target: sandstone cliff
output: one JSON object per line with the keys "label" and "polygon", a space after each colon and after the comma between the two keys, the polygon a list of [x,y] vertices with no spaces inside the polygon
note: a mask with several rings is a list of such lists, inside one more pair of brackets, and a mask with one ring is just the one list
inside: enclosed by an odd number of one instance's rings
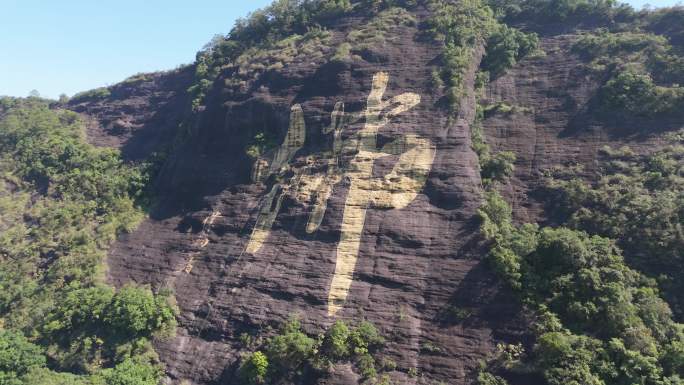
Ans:
{"label": "sandstone cliff", "polygon": [[[174,291],[181,311],[176,338],[158,344],[170,384],[238,384],[235,374],[242,350],[240,334],[275,328],[292,315],[299,315],[305,329],[314,335],[338,319],[368,319],[378,326],[389,342],[383,354],[398,365],[389,373],[394,383],[471,383],[479,363],[495,351],[497,342],[524,340],[526,320],[515,300],[481,261],[486,251],[479,237],[476,210],[481,204],[483,189],[470,131],[476,114],[475,77],[482,51],[475,55],[463,83],[466,92],[455,115],[446,111],[444,92],[434,86],[433,72],[438,68],[443,49],[420,32],[429,12],[420,7],[412,16],[416,22],[395,24],[384,32],[384,38],[341,61],[331,59],[353,31],[372,22],[360,13],[335,20],[328,27],[319,51],[307,51],[306,42],[295,42],[295,53],[284,62],[252,75],[248,63],[223,69],[208,92],[202,112],[191,116],[185,90],[191,83],[191,68],[159,75],[135,84],[117,86],[107,98],[72,103],[68,107],[92,119],[88,134],[93,144],[120,147],[129,159],[139,159],[174,142],[179,124],[186,130],[167,158],[155,187],[159,205],[138,229],[118,240],[109,254],[109,279],[118,286],[132,281]],[[502,103],[522,107],[511,113],[490,113],[483,122],[485,138],[495,151],[513,151],[517,156],[515,177],[503,188],[519,221],[544,221],[543,205],[532,194],[540,183],[540,172],[554,166],[576,162],[593,168],[600,147],[627,144],[646,150],[660,145],[659,132],[681,126],[681,121],[642,120],[632,125],[653,125],[652,131],[633,133],[589,118],[586,112],[600,85],[570,49],[578,31],[545,31],[539,34],[544,55],[525,59],[487,86],[480,103]],[[349,367],[340,365],[323,383],[352,384],[360,379]],[[272,139],[273,145],[255,155],[246,150],[260,132]],[[456,308],[467,311],[466,317],[450,317]]]}

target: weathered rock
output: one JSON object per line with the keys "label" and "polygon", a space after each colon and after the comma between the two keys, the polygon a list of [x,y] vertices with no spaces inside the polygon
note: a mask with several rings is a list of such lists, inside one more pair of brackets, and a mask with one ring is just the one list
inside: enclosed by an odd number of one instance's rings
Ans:
{"label": "weathered rock", "polygon": [[[191,136],[172,153],[158,181],[159,206],[137,230],[119,239],[109,255],[109,279],[118,286],[131,281],[174,290],[181,311],[177,337],[157,344],[171,384],[236,384],[235,373],[242,351],[239,334],[275,327],[292,315],[299,315],[307,332],[318,333],[337,319],[372,320],[389,340],[384,354],[398,365],[390,374],[394,384],[435,383],[463,384],[471,382],[479,363],[495,350],[496,343],[522,334],[526,322],[515,301],[480,260],[485,252],[477,235],[476,211],[481,201],[482,189],[477,158],[471,147],[470,125],[475,115],[473,81],[478,62],[475,58],[464,87],[471,95],[463,100],[457,119],[449,119],[441,92],[433,88],[431,78],[442,49],[419,36],[418,27],[399,25],[392,30],[395,40],[343,62],[331,62],[335,46],[343,42],[349,29],[366,20],[350,17],[329,28],[332,35],[321,56],[297,55],[284,65],[243,83],[230,81],[236,72],[226,71],[215,83]],[[638,149],[658,146],[658,138],[638,134],[639,121],[617,128],[587,118],[598,84],[569,51],[574,35],[543,36],[544,57],[527,59],[488,86],[484,103],[501,101],[521,107],[515,114],[489,116],[484,122],[486,137],[494,151],[513,150],[518,158],[515,177],[504,189],[519,221],[544,219],[540,204],[530,193],[539,185],[540,172],[554,165],[576,162],[592,168],[599,147],[630,142]],[[140,158],[168,139],[186,111],[187,70],[156,77],[152,83],[115,91],[109,99],[70,106],[95,120],[88,133],[95,144],[121,147],[130,159]],[[268,133],[280,146],[254,160],[244,151],[257,133]],[[352,384],[360,379],[348,365],[340,365],[320,384]],[[453,314],[469,314],[464,320]]]}
{"label": "weathered rock", "polygon": [[66,107],[86,116],[88,138],[94,145],[120,148],[125,159],[130,160],[141,160],[156,151],[160,151],[173,140],[186,113],[190,97],[186,91],[192,83],[194,75],[194,68],[190,66],[164,73],[145,74],[113,86],[109,87],[110,95],[104,98],[87,98],[72,100]]}

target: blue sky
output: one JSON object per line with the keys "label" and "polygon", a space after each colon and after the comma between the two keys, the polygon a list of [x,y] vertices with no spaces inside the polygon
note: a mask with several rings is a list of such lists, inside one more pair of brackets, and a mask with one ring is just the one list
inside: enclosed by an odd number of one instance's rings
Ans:
{"label": "blue sky", "polygon": [[[96,0],[0,0],[0,95],[27,96],[32,89],[38,90],[42,96],[55,98],[62,93],[72,95],[77,92],[115,83],[135,73],[172,69],[181,64],[192,63],[196,52],[216,34],[228,32],[236,19],[268,4],[272,0]],[[674,5],[677,0],[629,0],[636,8],[648,3],[654,6]]]}

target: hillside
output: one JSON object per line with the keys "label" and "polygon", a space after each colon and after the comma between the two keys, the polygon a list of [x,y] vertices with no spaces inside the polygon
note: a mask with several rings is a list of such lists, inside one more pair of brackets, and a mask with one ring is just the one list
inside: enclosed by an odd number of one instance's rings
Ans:
{"label": "hillside", "polygon": [[481,384],[679,384],[684,382],[684,291],[680,283],[684,267],[684,8],[639,11],[605,0],[395,0],[281,0],[239,22],[227,36],[216,38],[198,53],[196,63],[169,72],[136,75],[119,84],[78,94],[69,100],[1,99],[0,115],[0,384]]}

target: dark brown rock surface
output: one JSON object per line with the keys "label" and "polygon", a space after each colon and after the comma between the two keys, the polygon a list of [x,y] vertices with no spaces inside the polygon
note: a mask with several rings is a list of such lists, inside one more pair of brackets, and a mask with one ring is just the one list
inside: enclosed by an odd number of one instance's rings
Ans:
{"label": "dark brown rock surface", "polygon": [[191,65],[174,71],[140,75],[108,88],[111,94],[104,98],[87,98],[71,100],[66,107],[87,117],[87,132],[90,142],[99,146],[116,147],[121,149],[123,157],[128,160],[141,160],[156,151],[161,150],[173,140],[185,113],[188,108],[189,97],[186,91],[193,81],[194,69]]}
{"label": "dark brown rock surface", "polygon": [[[320,56],[299,54],[282,67],[235,85],[239,74],[228,68],[215,83],[190,138],[176,148],[163,169],[158,188],[160,207],[134,232],[123,237],[113,246],[109,258],[109,278],[117,285],[133,282],[174,290],[181,311],[176,338],[157,344],[171,384],[237,384],[235,373],[242,351],[239,334],[275,327],[292,315],[299,315],[307,332],[318,333],[337,319],[367,319],[376,324],[389,341],[385,354],[398,365],[390,374],[394,384],[433,383],[463,384],[471,382],[478,363],[495,350],[496,343],[521,330],[519,309],[480,260],[484,253],[477,235],[476,211],[480,204],[482,191],[476,154],[471,149],[470,125],[476,112],[473,94],[474,63],[466,85],[471,96],[464,99],[457,119],[448,119],[441,92],[431,86],[432,72],[439,61],[440,47],[419,37],[418,27],[396,26],[387,42],[345,62],[330,60],[351,27],[367,21],[351,17],[338,22]],[[344,102],[347,115],[364,114],[376,75],[386,73],[388,80],[383,101],[405,94],[418,95],[421,101],[409,110],[391,117],[378,131],[376,149],[411,135],[429,140],[435,150],[429,173],[414,199],[401,209],[368,203],[351,287],[339,311],[330,316],[329,292],[338,261],[345,213],[355,176],[351,166],[358,154],[353,151],[340,155],[339,181],[334,182],[321,223],[315,232],[306,231],[312,206],[294,187],[285,192],[268,235],[256,253],[247,251],[257,220],[277,177],[252,182],[253,160],[244,151],[256,133],[265,132],[281,143],[286,139],[293,105],[300,105],[307,130],[301,148],[292,155],[288,172],[317,175],[334,140],[322,130],[331,125],[331,114],[337,102]],[[504,189],[519,221],[543,218],[540,204],[529,195],[538,186],[540,172],[553,166],[573,162],[592,167],[599,147],[633,142],[637,148],[657,145],[658,139],[615,130],[585,117],[598,85],[569,51],[572,35],[543,36],[544,57],[527,59],[488,86],[484,103],[504,102],[523,107],[523,112],[488,116],[484,123],[486,138],[495,151],[510,150],[518,155],[516,175]],[[189,69],[155,77],[151,82],[116,90],[104,101],[87,101],[70,107],[94,119],[89,132],[93,144],[121,147],[128,159],[139,159],[169,140],[187,111],[186,89],[193,77]],[[373,163],[371,180],[382,180],[400,162],[400,153],[380,157]],[[352,384],[359,379],[349,366],[341,365],[322,384]],[[364,129],[368,119],[359,119],[342,128],[341,140],[349,142]],[[461,308],[472,315],[457,321],[452,313]]]}

